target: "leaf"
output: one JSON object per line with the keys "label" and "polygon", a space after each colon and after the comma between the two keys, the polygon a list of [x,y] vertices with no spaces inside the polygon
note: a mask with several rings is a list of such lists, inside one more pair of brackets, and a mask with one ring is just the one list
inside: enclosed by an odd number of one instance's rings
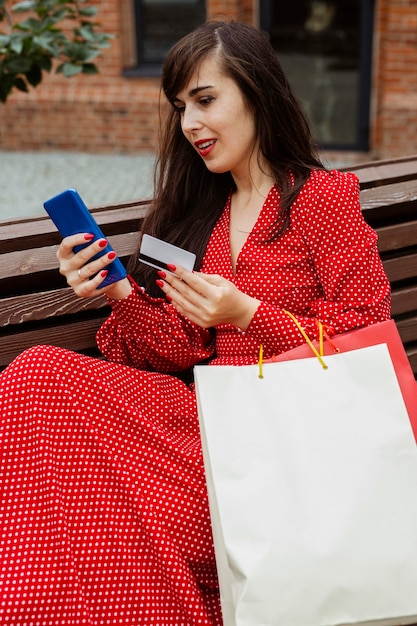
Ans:
{"label": "leaf", "polygon": [[63,52],[68,58],[76,60],[84,60],[84,45],[80,43],[71,41],[73,42],[68,42],[64,43],[63,48]]}
{"label": "leaf", "polygon": [[56,72],[59,73],[63,73],[65,77],[69,78],[73,76],[82,72],[82,65],[78,65],[71,63],[67,62],[62,64],[57,68]]}
{"label": "leaf", "polygon": [[80,15],[84,16],[91,17],[95,16],[97,13],[97,8],[94,6],[90,6],[82,8],[80,6],[79,11]]}
{"label": "leaf", "polygon": [[51,59],[47,54],[40,56],[38,60],[37,61],[40,68],[45,71],[50,72],[52,68],[52,63]]}
{"label": "leaf", "polygon": [[0,35],[0,48],[5,48],[7,47],[9,43],[11,38],[9,35],[1,34]]}
{"label": "leaf", "polygon": [[1,77],[0,80],[0,102],[5,103],[10,92],[10,89],[7,89],[4,83],[1,82]]}
{"label": "leaf", "polygon": [[95,21],[101,3],[96,3],[99,7],[89,4],[94,0],[0,0],[0,25],[4,25],[6,7],[10,6],[12,11],[23,13],[28,12],[21,21],[12,24],[11,33],[0,33],[0,101],[5,102],[13,89],[27,91],[32,86],[36,86],[41,82],[44,71],[51,72],[54,68],[53,59],[60,59],[60,63],[56,71],[63,74],[68,78],[81,73],[88,75],[97,74],[98,69],[93,61],[100,53],[102,48],[109,46],[109,40],[115,36],[100,31],[100,23]]}
{"label": "leaf", "polygon": [[13,52],[19,55],[22,53],[24,45],[24,41],[21,35],[15,35],[11,37],[9,47]]}
{"label": "leaf", "polygon": [[42,29],[42,22],[34,18],[29,18],[15,25],[16,29],[31,33],[36,34],[40,33]]}
{"label": "leaf", "polygon": [[25,73],[30,70],[32,63],[32,59],[17,55],[13,55],[6,59],[4,66],[10,74],[16,74]]}
{"label": "leaf", "polygon": [[14,82],[14,87],[15,87],[19,90],[27,93],[29,90],[25,81],[21,77],[17,77]]}
{"label": "leaf", "polygon": [[14,11],[18,12],[22,12],[31,10],[35,10],[36,6],[36,2],[32,0],[25,0],[21,2],[16,4],[12,7]]}
{"label": "leaf", "polygon": [[84,24],[81,28],[80,28],[78,32],[81,37],[86,40],[90,42],[94,41],[95,37],[94,32],[93,34],[91,25]]}
{"label": "leaf", "polygon": [[60,8],[62,9],[57,9],[53,12],[52,16],[54,19],[54,21],[59,21],[65,18],[67,14],[67,9],[65,8]]}
{"label": "leaf", "polygon": [[103,33],[96,33],[95,36],[95,45],[100,47],[101,48],[109,48],[110,46],[110,41],[115,38],[115,35],[111,34]]}
{"label": "leaf", "polygon": [[99,52],[96,48],[86,43],[73,41],[67,44],[63,45],[62,51],[68,58],[70,60],[77,62],[86,62],[97,56]]}
{"label": "leaf", "polygon": [[33,39],[33,43],[42,49],[46,50],[54,57],[58,57],[60,49],[56,42],[56,38],[54,38],[50,33],[46,33],[39,36],[35,36]]}
{"label": "leaf", "polygon": [[13,87],[14,83],[14,77],[7,74],[1,73],[0,76],[0,102],[6,102],[7,98],[11,91]]}
{"label": "leaf", "polygon": [[84,74],[91,75],[98,74],[98,70],[95,64],[89,63],[85,63],[82,67],[82,71]]}
{"label": "leaf", "polygon": [[42,73],[41,69],[37,64],[33,64],[30,70],[25,74],[29,84],[35,87],[41,82],[42,78]]}
{"label": "leaf", "polygon": [[87,46],[84,52],[83,61],[86,62],[90,61],[95,58],[99,55],[99,50]]}

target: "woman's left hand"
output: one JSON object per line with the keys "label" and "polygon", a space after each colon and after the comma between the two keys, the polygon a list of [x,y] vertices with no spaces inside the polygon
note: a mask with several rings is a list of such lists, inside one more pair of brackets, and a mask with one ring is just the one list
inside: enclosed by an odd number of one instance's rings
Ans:
{"label": "woman's left hand", "polygon": [[245,330],[248,326],[260,303],[261,302],[238,290],[234,284],[218,275],[204,274],[187,270],[181,267],[177,267],[174,274],[161,271],[157,273],[160,277],[157,283],[165,293],[167,298],[176,308],[182,314],[196,324],[204,328],[214,327],[219,324],[228,323]]}

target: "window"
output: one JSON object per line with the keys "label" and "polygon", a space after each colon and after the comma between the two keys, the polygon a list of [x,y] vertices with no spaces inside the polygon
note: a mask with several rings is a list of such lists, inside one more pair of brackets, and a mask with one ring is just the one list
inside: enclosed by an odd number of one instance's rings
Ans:
{"label": "window", "polygon": [[205,0],[135,0],[136,38],[138,65],[142,73],[159,73],[163,59],[168,51],[181,37],[190,32],[197,26],[205,21]]}
{"label": "window", "polygon": [[261,27],[270,32],[272,42],[291,84],[304,106],[311,120],[320,145],[325,148],[340,149],[368,149],[370,84],[373,18],[373,0],[294,0],[287,2],[261,0]]}

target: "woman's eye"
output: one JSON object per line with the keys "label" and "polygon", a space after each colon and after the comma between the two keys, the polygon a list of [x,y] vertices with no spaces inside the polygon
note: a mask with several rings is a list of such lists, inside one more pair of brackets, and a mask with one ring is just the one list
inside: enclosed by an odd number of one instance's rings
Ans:
{"label": "woman's eye", "polygon": [[[205,95],[207,96],[203,96],[198,99],[198,104],[202,107],[206,107],[210,105],[211,103],[215,98],[213,96]],[[181,115],[183,115],[186,109],[186,105],[182,103],[178,102],[172,102],[173,106],[177,113]]]}
{"label": "woman's eye", "polygon": [[207,106],[215,99],[211,96],[205,96],[201,98],[200,97],[199,103],[203,106]]}
{"label": "woman's eye", "polygon": [[182,114],[185,110],[185,105],[177,103],[173,103],[173,106],[176,111],[180,114]]}

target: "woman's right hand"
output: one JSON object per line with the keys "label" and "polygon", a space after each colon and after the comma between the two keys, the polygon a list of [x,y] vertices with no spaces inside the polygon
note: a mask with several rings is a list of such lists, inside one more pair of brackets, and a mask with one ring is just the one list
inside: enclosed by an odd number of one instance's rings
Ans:
{"label": "woman's right hand", "polygon": [[116,253],[111,251],[96,259],[90,260],[98,253],[109,244],[106,239],[99,239],[77,252],[73,252],[75,246],[84,244],[93,238],[88,232],[69,236],[63,239],[57,251],[57,258],[59,262],[59,272],[65,277],[67,282],[79,297],[87,298],[104,294],[113,299],[122,299],[128,295],[132,288],[129,280],[125,278],[100,289],[100,285],[107,274],[106,266],[116,258]]}

